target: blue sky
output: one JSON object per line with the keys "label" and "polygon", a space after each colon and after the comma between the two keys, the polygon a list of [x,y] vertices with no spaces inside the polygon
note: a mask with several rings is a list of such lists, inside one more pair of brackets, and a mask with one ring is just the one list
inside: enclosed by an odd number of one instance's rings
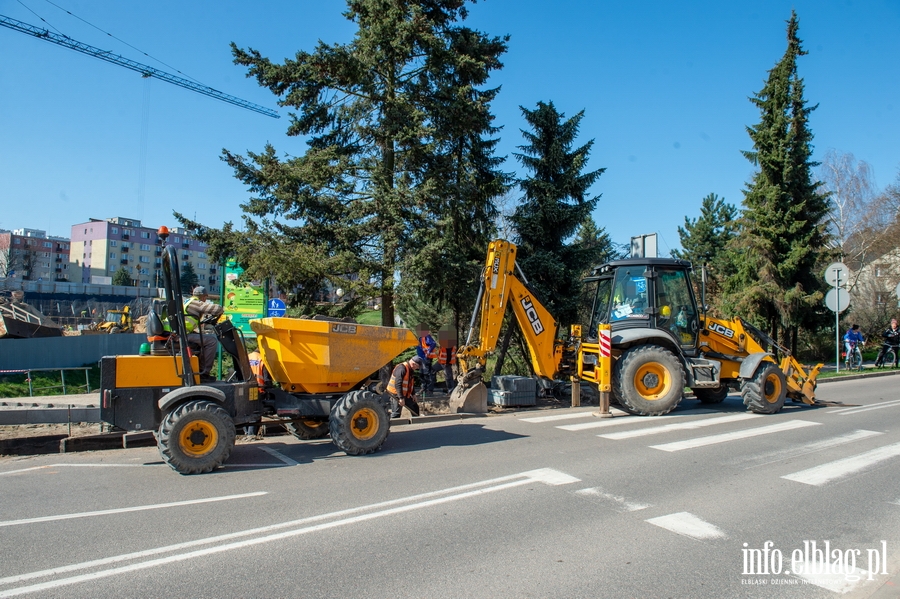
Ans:
{"label": "blue sky", "polygon": [[[594,216],[618,243],[634,235],[658,232],[661,253],[678,246],[677,227],[697,215],[702,197],[712,192],[739,206],[753,168],[740,152],[752,148],[745,128],[758,122],[759,113],[747,99],[761,88],[768,72],[784,53],[786,21],[796,8],[806,55],[798,63],[809,103],[820,105],[811,117],[816,159],[832,149],[871,163],[879,188],[898,181],[900,159],[900,3],[895,0],[782,0],[667,2],[484,0],[470,6],[468,25],[494,35],[510,34],[509,51],[491,83],[503,87],[493,106],[501,132],[499,154],[508,157],[505,170],[524,174],[513,157],[525,126],[518,106],[533,108],[538,101],[551,101],[568,116],[584,110],[579,142],[594,139],[589,168],[607,168],[591,190],[602,195]],[[0,228],[36,228],[67,237],[71,224],[116,216],[139,218],[148,226],[173,225],[172,210],[180,210],[211,226],[240,221],[240,206],[249,193],[219,158],[222,148],[241,153],[260,150],[270,141],[281,154],[302,154],[303,141],[285,136],[287,111],[231,61],[229,41],[279,61],[318,42],[349,42],[355,28],[341,16],[345,4],[339,0],[177,2],[170,0],[135,2],[52,0],[57,5],[170,66],[141,54],[43,0],[0,0],[0,14],[40,26],[38,15],[70,37],[169,72],[177,70],[209,86],[280,112],[281,120],[243,110],[0,26],[0,206]]]}

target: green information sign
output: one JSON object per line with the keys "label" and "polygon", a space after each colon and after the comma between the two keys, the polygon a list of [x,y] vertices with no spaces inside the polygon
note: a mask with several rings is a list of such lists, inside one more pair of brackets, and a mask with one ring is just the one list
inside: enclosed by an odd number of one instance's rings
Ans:
{"label": "green information sign", "polygon": [[254,281],[244,285],[236,285],[237,278],[243,273],[243,269],[232,259],[225,263],[223,282],[222,296],[222,304],[224,308],[224,315],[247,336],[256,336],[249,324],[250,320],[266,317],[267,305],[266,288],[264,282]]}

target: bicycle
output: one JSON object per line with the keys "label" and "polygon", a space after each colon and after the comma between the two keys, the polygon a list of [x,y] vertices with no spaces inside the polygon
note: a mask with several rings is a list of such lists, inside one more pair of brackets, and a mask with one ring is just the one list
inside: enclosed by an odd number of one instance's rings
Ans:
{"label": "bicycle", "polygon": [[849,350],[846,356],[846,368],[849,370],[862,370],[862,355],[857,342],[849,342]]}
{"label": "bicycle", "polygon": [[898,367],[898,346],[887,343],[883,343],[882,349],[875,363],[875,367],[880,368],[892,364],[894,369]]}

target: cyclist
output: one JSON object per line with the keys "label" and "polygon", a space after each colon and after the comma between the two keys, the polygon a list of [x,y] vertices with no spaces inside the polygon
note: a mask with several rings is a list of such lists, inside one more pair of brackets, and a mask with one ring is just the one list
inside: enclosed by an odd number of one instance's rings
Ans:
{"label": "cyclist", "polygon": [[894,349],[894,365],[896,368],[898,359],[897,357],[900,352],[900,328],[897,319],[893,318],[890,323],[890,327],[885,330],[882,334],[883,340],[883,344],[876,359],[876,366],[883,366],[883,361],[886,354],[889,349]]}
{"label": "cyclist", "polygon": [[[865,345],[865,340],[858,324],[853,324],[850,330],[848,330],[844,337],[846,356],[849,363],[852,352]],[[861,354],[861,348],[860,350],[860,356]]]}

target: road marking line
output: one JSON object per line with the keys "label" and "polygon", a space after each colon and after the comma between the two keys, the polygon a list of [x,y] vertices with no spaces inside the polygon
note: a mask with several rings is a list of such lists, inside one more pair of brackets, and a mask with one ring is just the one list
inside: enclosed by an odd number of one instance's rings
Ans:
{"label": "road marking line", "polygon": [[705,521],[687,511],[668,515],[645,520],[647,522],[665,529],[680,535],[685,536],[699,540],[722,538],[727,538],[727,535],[720,529],[714,525]]}
{"label": "road marking line", "polygon": [[532,423],[540,423],[561,420],[583,418],[592,416],[594,412],[590,411],[586,412],[581,412],[539,417],[523,418],[520,421]]}
{"label": "road marking line", "polygon": [[559,426],[555,427],[562,430],[571,431],[577,431],[596,428],[602,428],[624,424],[647,424],[658,423],[661,419],[680,418],[713,413],[713,410],[703,409],[697,409],[684,412],[655,417],[636,417],[628,413],[608,419],[598,419],[594,422],[583,423]]}
{"label": "road marking line", "polygon": [[900,456],[900,443],[895,443],[860,454],[844,458],[815,467],[783,476],[781,478],[815,486],[821,486],[825,484],[863,470],[878,463],[895,457]]}
{"label": "road marking line", "polygon": [[57,521],[71,519],[141,511],[215,502],[254,497],[267,494],[267,492],[254,492],[250,493],[176,502],[129,507],[59,515],[55,516],[48,516],[6,521],[0,521],[0,527],[4,527],[45,522]]}
{"label": "road marking line", "polygon": [[285,464],[291,466],[295,466],[300,463],[284,455],[276,450],[266,446],[260,445],[257,448],[269,454],[283,462]]}
{"label": "road marking line", "polygon": [[763,415],[748,413],[735,414],[705,419],[686,422],[680,422],[648,428],[637,429],[615,433],[601,434],[597,436],[599,437],[616,440],[664,433],[677,430],[687,430],[761,417]]}
{"label": "road marking line", "polygon": [[[579,482],[579,479],[549,468],[544,468],[377,503],[237,532],[182,543],[23,574],[0,578],[0,585],[4,585],[138,559],[204,545],[217,544],[217,546],[139,563],[37,584],[0,591],[0,598],[10,597],[97,579],[226,551],[241,548],[382,517],[503,490],[537,482],[555,486]],[[304,527],[266,536],[258,535],[296,526]],[[223,545],[219,543],[249,536],[255,538]],[[306,525],[336,518],[344,518],[311,526]],[[367,510],[377,510],[363,515]]]}
{"label": "road marking line", "polygon": [[890,400],[892,401],[881,402],[864,406],[857,406],[835,410],[828,412],[832,414],[847,415],[851,415],[867,411],[891,407],[900,407],[900,400]]}
{"label": "road marking line", "polygon": [[893,399],[889,401],[884,401],[863,406],[851,406],[848,408],[841,408],[837,410],[828,410],[825,414],[845,414],[848,412],[859,412],[865,410],[876,410],[879,408],[888,408],[900,405],[900,399]]}
{"label": "road marking line", "polygon": [[[811,584],[836,593],[845,594],[852,590],[856,587],[866,583],[866,579],[870,576],[870,572],[853,566],[845,560],[840,560],[838,568],[833,561],[829,567],[821,562],[809,562],[805,561],[795,563],[803,563],[799,573],[792,571],[791,575],[806,581]],[[834,574],[831,570],[837,568],[841,571]],[[857,580],[848,580],[852,575]],[[815,573],[818,569],[822,572]]]}
{"label": "road marking line", "polygon": [[759,462],[751,466],[746,466],[745,469],[753,468],[828,449],[856,441],[884,434],[885,433],[862,429],[824,440],[769,452],[752,456],[739,456],[729,462],[733,465],[739,465],[749,462]]}
{"label": "road marking line", "polygon": [[599,488],[588,488],[575,491],[576,495],[596,497],[612,501],[622,507],[619,511],[630,512],[637,511],[651,507],[651,505],[639,503],[627,500],[623,497],[614,495],[606,492]]}
{"label": "road marking line", "polygon": [[820,425],[822,423],[799,420],[793,420],[777,424],[721,434],[696,438],[682,441],[650,446],[652,448],[668,452],[672,452],[743,439],[756,436],[807,427]]}
{"label": "road marking line", "polygon": [[37,470],[64,467],[102,467],[106,468],[129,467],[136,467],[159,466],[164,464],[160,463],[146,464],[93,464],[89,463],[81,464],[72,464],[62,463],[39,466],[4,472],[0,473],[0,476],[20,473]]}

